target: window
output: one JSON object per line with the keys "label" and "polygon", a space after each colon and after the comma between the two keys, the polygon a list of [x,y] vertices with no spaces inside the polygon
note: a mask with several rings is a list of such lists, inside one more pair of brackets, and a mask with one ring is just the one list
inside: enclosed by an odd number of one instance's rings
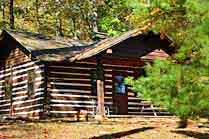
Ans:
{"label": "window", "polygon": [[4,86],[5,88],[4,87],[5,95],[5,99],[11,99],[12,95],[12,76],[5,78]]}
{"label": "window", "polygon": [[5,77],[4,80],[4,87],[5,95],[5,99],[9,99],[12,100],[12,95],[13,81],[13,68],[11,65],[10,69],[10,73],[9,76]]}
{"label": "window", "polygon": [[29,96],[33,95],[35,92],[35,74],[33,70],[29,71],[28,72],[27,84],[27,88],[28,96]]}
{"label": "window", "polygon": [[114,85],[115,93],[121,94],[125,94],[126,92],[126,87],[124,81],[124,77],[120,75],[116,76],[114,78]]}
{"label": "window", "polygon": [[91,90],[92,88],[92,93],[95,94],[97,94],[97,83],[96,72],[92,72],[91,77],[91,88],[92,86]]}

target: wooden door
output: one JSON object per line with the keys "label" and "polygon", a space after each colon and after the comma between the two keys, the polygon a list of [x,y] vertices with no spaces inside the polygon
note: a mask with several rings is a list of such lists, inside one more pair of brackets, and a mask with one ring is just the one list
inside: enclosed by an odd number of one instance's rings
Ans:
{"label": "wooden door", "polygon": [[117,72],[114,72],[113,77],[113,97],[114,113],[117,114],[124,115],[128,114],[128,101],[127,88],[124,82],[125,76],[126,78],[125,74]]}

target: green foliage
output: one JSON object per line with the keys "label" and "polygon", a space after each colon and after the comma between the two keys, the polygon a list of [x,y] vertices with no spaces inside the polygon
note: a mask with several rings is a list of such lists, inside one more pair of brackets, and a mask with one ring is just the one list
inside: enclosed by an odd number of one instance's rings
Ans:
{"label": "green foliage", "polygon": [[209,49],[209,0],[154,0],[149,3],[143,2],[139,0],[135,0],[135,2],[130,5],[133,9],[133,14],[130,19],[135,26],[144,26],[149,24],[151,29],[159,32],[163,35],[166,35],[172,38],[174,43],[171,47],[176,47],[177,53],[170,58],[162,61],[158,60],[154,62],[154,64],[146,67],[147,76],[135,80],[131,78],[126,79],[126,83],[130,84],[135,91],[139,92],[145,98],[168,109],[172,113],[177,115],[185,119],[186,118],[202,116],[209,116],[209,54],[208,56]]}
{"label": "green foliage", "polygon": [[106,0],[104,5],[102,5],[99,7],[98,8],[98,13],[100,18],[99,19],[99,24],[98,24],[101,31],[106,32],[111,36],[114,36],[126,31],[130,29],[131,27],[131,26],[128,20],[128,17],[131,13],[131,8],[127,6],[126,1],[127,0],[119,0],[121,1],[115,0]]}
{"label": "green foliage", "polygon": [[196,66],[175,64],[168,60],[163,61],[158,59],[152,66],[150,65],[146,67],[147,77],[141,77],[136,80],[130,77],[126,79],[126,83],[132,86],[132,89],[137,92],[140,92],[140,96],[150,101],[167,109],[168,111],[181,117],[187,118],[191,117],[202,116],[208,114],[209,108],[209,100],[208,102],[209,96],[209,71],[204,69],[204,67],[199,67],[197,71],[194,67]]}
{"label": "green foliage", "polygon": [[111,36],[113,36],[117,35],[122,32],[126,31],[125,27],[126,25],[122,23],[121,22],[118,18],[109,16],[102,18],[100,22],[100,26],[103,31],[106,32]]}
{"label": "green foliage", "polygon": [[[127,6],[125,0],[84,0],[82,1],[74,0],[15,0],[13,9],[14,13],[15,21],[15,29],[42,33],[43,34],[54,36],[56,35],[87,40],[92,38],[92,21],[93,9],[96,8],[98,16],[97,24],[98,24],[99,31],[107,33],[113,36],[125,31],[129,29],[130,25],[126,17],[130,16],[130,7]],[[0,0],[0,28],[4,27],[9,28],[9,0]],[[96,1],[95,3],[92,1]]]}

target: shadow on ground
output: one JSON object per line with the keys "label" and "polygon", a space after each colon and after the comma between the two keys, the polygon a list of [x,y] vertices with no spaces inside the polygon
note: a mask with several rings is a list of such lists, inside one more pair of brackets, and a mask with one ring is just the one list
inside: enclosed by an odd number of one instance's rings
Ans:
{"label": "shadow on ground", "polygon": [[194,137],[198,139],[209,139],[209,133],[203,133],[192,131],[185,131],[181,130],[183,131],[173,131],[174,133],[181,134],[191,137]]}
{"label": "shadow on ground", "polygon": [[37,129],[33,127],[35,126],[31,125],[17,124],[16,125],[11,127],[12,126],[1,127],[0,125],[0,132],[3,131],[14,131],[18,130],[25,131],[30,131],[34,129]]}
{"label": "shadow on ground", "polygon": [[124,137],[126,136],[140,132],[142,132],[148,130],[153,129],[153,127],[145,127],[141,128],[138,128],[126,131],[118,132],[114,133],[106,134],[99,136],[95,137],[91,137],[88,139],[112,139]]}
{"label": "shadow on ground", "polygon": [[3,125],[8,125],[19,124],[34,123],[55,123],[59,122],[68,123],[80,123],[84,121],[67,120],[63,119],[55,119],[39,120],[33,120],[25,118],[17,118],[15,119],[8,119],[0,121],[0,126]]}

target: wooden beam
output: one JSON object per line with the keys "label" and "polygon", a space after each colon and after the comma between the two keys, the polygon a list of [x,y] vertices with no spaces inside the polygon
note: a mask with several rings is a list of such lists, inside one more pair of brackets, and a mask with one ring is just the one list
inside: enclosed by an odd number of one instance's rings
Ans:
{"label": "wooden beam", "polygon": [[102,117],[106,116],[105,115],[104,99],[104,74],[103,67],[101,62],[101,58],[98,58],[97,61],[97,97],[98,101],[97,99],[98,107],[98,111],[97,115],[101,116]]}

